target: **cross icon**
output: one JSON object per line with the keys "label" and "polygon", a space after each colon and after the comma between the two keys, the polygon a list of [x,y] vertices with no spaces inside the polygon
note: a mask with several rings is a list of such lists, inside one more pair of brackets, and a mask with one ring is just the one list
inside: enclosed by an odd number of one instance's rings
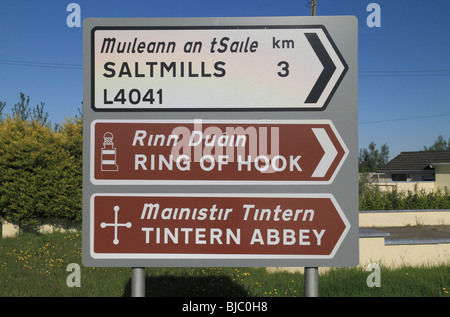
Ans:
{"label": "cross icon", "polygon": [[119,206],[114,206],[115,218],[115,219],[114,223],[108,223],[102,222],[100,225],[101,228],[112,227],[114,227],[114,238],[113,242],[115,245],[119,244],[118,233],[118,228],[119,226],[123,227],[122,226],[129,228],[131,228],[132,225],[131,222],[123,223],[118,223],[118,212],[120,208]]}

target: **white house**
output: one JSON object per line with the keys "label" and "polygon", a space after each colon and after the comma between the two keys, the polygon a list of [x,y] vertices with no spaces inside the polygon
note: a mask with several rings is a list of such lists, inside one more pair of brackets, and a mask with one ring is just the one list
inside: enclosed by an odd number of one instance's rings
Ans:
{"label": "white house", "polygon": [[401,190],[412,190],[416,183],[419,189],[432,190],[436,190],[439,188],[448,187],[450,190],[450,150],[443,150],[441,151],[425,151],[403,152],[390,161],[385,165],[378,169],[372,178],[372,182],[381,187],[389,187],[396,186]]}

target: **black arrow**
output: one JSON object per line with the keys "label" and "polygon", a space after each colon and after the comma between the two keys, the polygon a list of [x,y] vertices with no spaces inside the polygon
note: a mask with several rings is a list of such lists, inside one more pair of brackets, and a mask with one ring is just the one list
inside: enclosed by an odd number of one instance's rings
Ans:
{"label": "black arrow", "polygon": [[317,103],[318,99],[319,99],[328,83],[336,69],[336,67],[316,33],[305,33],[305,35],[317,56],[324,67],[320,75],[311,91],[305,101],[305,103]]}

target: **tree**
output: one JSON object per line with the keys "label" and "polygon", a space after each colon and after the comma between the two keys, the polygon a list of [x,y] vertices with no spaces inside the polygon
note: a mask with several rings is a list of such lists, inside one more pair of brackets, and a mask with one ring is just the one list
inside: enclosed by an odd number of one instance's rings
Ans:
{"label": "tree", "polygon": [[380,167],[384,165],[388,162],[389,153],[389,149],[386,143],[381,146],[380,150],[376,149],[376,144],[372,141],[369,145],[368,149],[360,149],[358,161],[359,165],[359,172],[375,172]]}
{"label": "tree", "polygon": [[3,110],[6,106],[6,103],[1,101],[0,102],[0,123],[3,117]]}
{"label": "tree", "polygon": [[439,135],[436,141],[429,147],[424,146],[424,151],[432,151],[445,150],[449,150],[450,148],[450,137],[447,142],[442,135]]}
{"label": "tree", "polygon": [[49,125],[50,123],[48,120],[49,114],[43,110],[45,105],[42,101],[40,105],[36,105],[36,107],[32,110],[31,117],[33,121],[41,122],[44,125]]}
{"label": "tree", "polygon": [[13,106],[12,110],[12,114],[13,118],[16,118],[22,121],[25,121],[29,119],[31,114],[31,110],[29,108],[29,103],[30,101],[29,96],[25,98],[25,96],[21,91],[20,93],[20,99],[18,103]]}
{"label": "tree", "polygon": [[13,106],[12,111],[12,117],[22,121],[32,120],[30,121],[35,122],[39,122],[45,126],[50,125],[50,122],[48,120],[49,114],[44,111],[44,107],[45,103],[42,102],[33,109],[30,109],[30,99],[28,95],[25,99],[25,95],[20,91],[20,98],[18,103]]}

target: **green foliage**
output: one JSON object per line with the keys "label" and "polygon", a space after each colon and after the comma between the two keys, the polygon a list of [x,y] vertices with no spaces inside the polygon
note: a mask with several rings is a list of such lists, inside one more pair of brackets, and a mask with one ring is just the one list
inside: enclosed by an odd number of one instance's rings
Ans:
{"label": "green foliage", "polygon": [[449,150],[450,148],[450,137],[447,142],[442,135],[439,135],[435,142],[429,147],[424,146],[424,151],[432,151],[445,150]]}
{"label": "green foliage", "polygon": [[[32,109],[30,107],[30,99],[28,95],[25,99],[25,95],[23,93],[20,93],[20,98],[18,103],[13,106],[12,111],[12,117],[21,121],[27,121],[29,120],[35,122],[39,122],[45,126],[50,125],[50,121],[48,120],[49,114],[44,111],[44,107],[45,103],[41,102],[40,105],[36,105],[36,107]],[[2,110],[1,106],[5,107],[6,105],[4,102],[3,105],[0,105],[0,115]]]}
{"label": "green foliage", "polygon": [[25,95],[23,93],[20,93],[20,99],[18,103],[13,106],[12,110],[13,118],[17,118],[21,121],[25,121],[29,119],[31,115],[31,111],[29,107],[29,104],[30,100],[28,95],[25,99]]}
{"label": "green foliage", "polygon": [[411,210],[434,209],[450,209],[450,192],[447,187],[439,189],[433,192],[428,192],[423,189],[419,190],[416,185],[413,190],[403,191],[399,191],[396,186],[388,190],[380,190],[377,186],[366,183],[360,187],[359,206],[359,210]]}
{"label": "green foliage", "polygon": [[386,143],[381,146],[380,150],[378,150],[375,143],[371,142],[369,145],[368,149],[360,149],[358,158],[359,164],[359,171],[363,173],[368,172],[376,172],[378,168],[382,167],[384,165],[388,162],[389,153],[389,149]]}
{"label": "green foliage", "polygon": [[82,158],[81,154],[82,146],[82,124],[80,119],[66,120],[59,132],[54,132],[46,122],[46,116],[42,108],[38,107],[35,113],[37,119],[24,120],[27,107],[21,106],[16,107],[24,116],[17,114],[0,122],[0,218],[16,224],[27,225],[37,224],[37,219],[41,217],[54,217],[81,222],[82,170]]}
{"label": "green foliage", "polygon": [[1,101],[0,102],[0,122],[2,121],[3,117],[3,111],[6,106],[6,103]]}

